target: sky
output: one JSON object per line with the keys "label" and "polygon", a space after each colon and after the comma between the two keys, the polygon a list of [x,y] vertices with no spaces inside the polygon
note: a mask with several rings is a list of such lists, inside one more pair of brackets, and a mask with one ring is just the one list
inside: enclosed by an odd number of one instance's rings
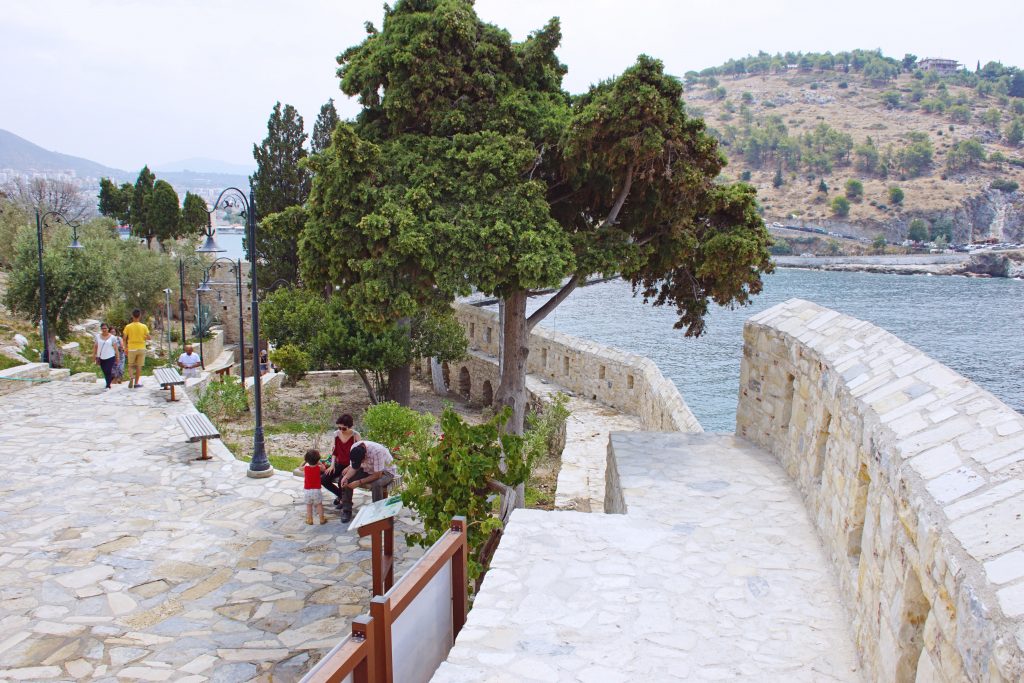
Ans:
{"label": "sky", "polygon": [[[378,0],[0,0],[0,126],[41,146],[128,171],[198,156],[252,166],[252,144],[266,136],[266,121],[276,100],[296,106],[310,132],[321,105],[333,96],[343,119],[354,116],[358,107],[338,89],[336,55],[363,39],[366,20],[379,27],[384,12]],[[557,15],[561,18],[563,35],[559,58],[570,68],[563,85],[571,92],[583,92],[590,84],[620,73],[642,52],[663,60],[668,71],[678,75],[758,52],[881,49],[886,55],[954,58],[973,67],[977,60],[1024,66],[1024,42],[1020,38],[1024,7],[1020,0],[993,0],[983,6],[940,0],[865,0],[827,3],[820,0],[676,0],[476,0],[477,12],[484,20],[504,27],[519,41]]]}

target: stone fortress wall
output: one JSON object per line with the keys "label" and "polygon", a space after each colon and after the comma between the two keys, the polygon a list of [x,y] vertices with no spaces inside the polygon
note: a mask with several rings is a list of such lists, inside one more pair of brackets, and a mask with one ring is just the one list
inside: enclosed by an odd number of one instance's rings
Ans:
{"label": "stone fortress wall", "polygon": [[[538,327],[531,333],[527,372],[537,378],[549,381],[586,398],[603,403],[624,413],[639,417],[645,427],[655,431],[702,432],[702,427],[673,383],[662,375],[656,364],[645,357],[621,351],[592,342]],[[499,327],[496,313],[469,305],[456,304],[455,312],[466,333],[471,353],[466,361],[451,364],[446,371],[448,385],[451,389],[485,405],[491,405],[499,378],[495,361],[499,348]],[[426,363],[421,363],[420,371],[427,369]]]}
{"label": "stone fortress wall", "polygon": [[975,384],[875,326],[801,300],[789,300],[751,318],[746,324],[736,433],[775,453],[797,486],[837,572],[842,593],[851,612],[854,637],[871,681],[1024,681],[1024,418]]}

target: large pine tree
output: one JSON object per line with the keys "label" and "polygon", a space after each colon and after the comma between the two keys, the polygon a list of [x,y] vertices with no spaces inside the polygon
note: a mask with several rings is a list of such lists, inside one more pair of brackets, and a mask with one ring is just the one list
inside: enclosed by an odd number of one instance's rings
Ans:
{"label": "large pine tree", "polygon": [[314,126],[310,142],[311,144],[311,152],[315,154],[319,153],[328,147],[331,142],[331,136],[339,121],[339,117],[335,107],[333,98],[331,98],[321,108]]}
{"label": "large pine tree", "polygon": [[[249,179],[253,189],[256,213],[260,226],[256,240],[256,256],[262,264],[261,281],[268,284],[280,279],[296,282],[298,275],[298,240],[301,224],[290,221],[272,221],[273,215],[304,204],[310,190],[310,173],[299,164],[308,154],[305,145],[307,135],[304,131],[303,120],[294,107],[277,102],[268,121],[268,133],[262,144],[252,147],[257,169]],[[246,239],[247,252],[251,247]]]}

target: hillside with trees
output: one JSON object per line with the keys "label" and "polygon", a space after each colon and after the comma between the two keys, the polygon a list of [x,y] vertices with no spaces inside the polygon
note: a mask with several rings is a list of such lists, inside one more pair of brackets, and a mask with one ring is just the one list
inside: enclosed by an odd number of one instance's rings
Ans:
{"label": "hillside with trees", "polygon": [[898,60],[874,50],[834,53],[760,54],[685,75],[688,112],[703,116],[731,162],[723,173],[728,180],[747,180],[756,186],[766,221],[840,227],[845,231],[869,237],[881,232],[892,238],[905,238],[913,221],[924,222],[932,235],[942,234],[950,241],[963,242],[991,237],[1008,241],[1024,241],[1024,198],[1018,190],[1024,179],[1024,71],[993,62],[943,74],[909,54]]}

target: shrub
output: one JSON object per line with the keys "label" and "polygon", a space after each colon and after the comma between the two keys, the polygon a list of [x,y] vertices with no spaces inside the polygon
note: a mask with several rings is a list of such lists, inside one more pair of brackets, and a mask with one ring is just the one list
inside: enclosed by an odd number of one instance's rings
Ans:
{"label": "shrub", "polygon": [[223,382],[210,382],[202,392],[196,403],[196,409],[215,419],[230,419],[238,416],[248,410],[247,394],[238,377],[226,375]]}
{"label": "shrub", "polygon": [[415,457],[427,451],[434,443],[433,427],[436,423],[434,416],[428,413],[421,413],[391,401],[375,404],[368,408],[363,418],[363,429],[361,433],[365,438],[388,446],[397,459]]}
{"label": "shrub", "polygon": [[511,410],[507,407],[485,424],[474,426],[468,424],[448,406],[441,416],[442,437],[417,458],[403,459],[397,462],[404,478],[403,502],[414,510],[424,526],[424,533],[407,533],[406,542],[410,545],[429,546],[445,533],[454,515],[466,515],[469,552],[467,572],[470,591],[482,573],[489,558],[484,556],[492,536],[501,530],[503,522],[492,514],[494,506],[490,498],[494,488],[490,482],[499,482],[513,488],[527,481],[532,463],[524,458],[524,440],[522,436],[503,433],[505,425],[511,417]]}
{"label": "shrub", "polygon": [[773,188],[779,188],[784,184],[784,180],[781,168],[778,168],[773,178],[772,182]]}
{"label": "shrub", "polygon": [[948,111],[951,119],[956,122],[964,124],[969,123],[971,118],[971,109],[965,105],[955,105],[950,107]]}
{"label": "shrub", "polygon": [[887,240],[883,234],[877,234],[872,243],[872,247],[876,253],[883,253],[887,244]]}
{"label": "shrub", "polygon": [[848,82],[846,81],[840,81],[838,84],[838,88],[843,89],[847,89],[848,87]]}
{"label": "shrub", "polygon": [[905,195],[904,191],[898,186],[891,186],[888,190],[888,195],[890,203],[898,205],[901,204],[904,199]]}
{"label": "shrub", "polygon": [[524,434],[524,453],[528,462],[534,462],[543,457],[558,457],[565,445],[565,425],[570,412],[567,407],[568,396],[560,392],[553,397],[551,402],[546,405],[540,414],[530,414],[527,418],[528,427]]}
{"label": "shrub", "polygon": [[928,240],[929,236],[928,224],[923,220],[919,218],[915,218],[910,223],[908,231],[908,239],[917,242],[924,242]]}
{"label": "shrub", "polygon": [[849,200],[843,196],[837,196],[832,199],[831,206],[834,215],[840,217],[845,217],[849,214],[850,206]]}
{"label": "shrub", "polygon": [[213,325],[217,322],[215,318],[211,313],[210,306],[204,304],[199,307],[198,314],[192,326],[191,336],[197,339],[201,338],[205,340],[210,338],[210,331]]}
{"label": "shrub", "polygon": [[751,170],[745,170],[740,173],[739,179],[742,181],[747,182],[751,180]]}
{"label": "shrub", "polygon": [[777,238],[769,248],[769,252],[773,255],[789,255],[793,253],[793,249],[787,241]]}
{"label": "shrub", "polygon": [[1014,192],[1019,189],[1019,184],[1014,181],[1006,179],[996,179],[991,182],[990,187],[995,190],[1009,193]]}
{"label": "shrub", "polygon": [[288,384],[293,385],[305,376],[311,366],[312,360],[309,354],[292,344],[287,344],[270,352],[270,361],[285,372]]}
{"label": "shrub", "polygon": [[858,200],[863,197],[864,188],[862,182],[856,179],[848,179],[845,184],[845,193],[847,198],[853,201]]}
{"label": "shrub", "polygon": [[817,189],[819,193],[827,194],[829,190],[828,186],[823,177],[819,182]]}

